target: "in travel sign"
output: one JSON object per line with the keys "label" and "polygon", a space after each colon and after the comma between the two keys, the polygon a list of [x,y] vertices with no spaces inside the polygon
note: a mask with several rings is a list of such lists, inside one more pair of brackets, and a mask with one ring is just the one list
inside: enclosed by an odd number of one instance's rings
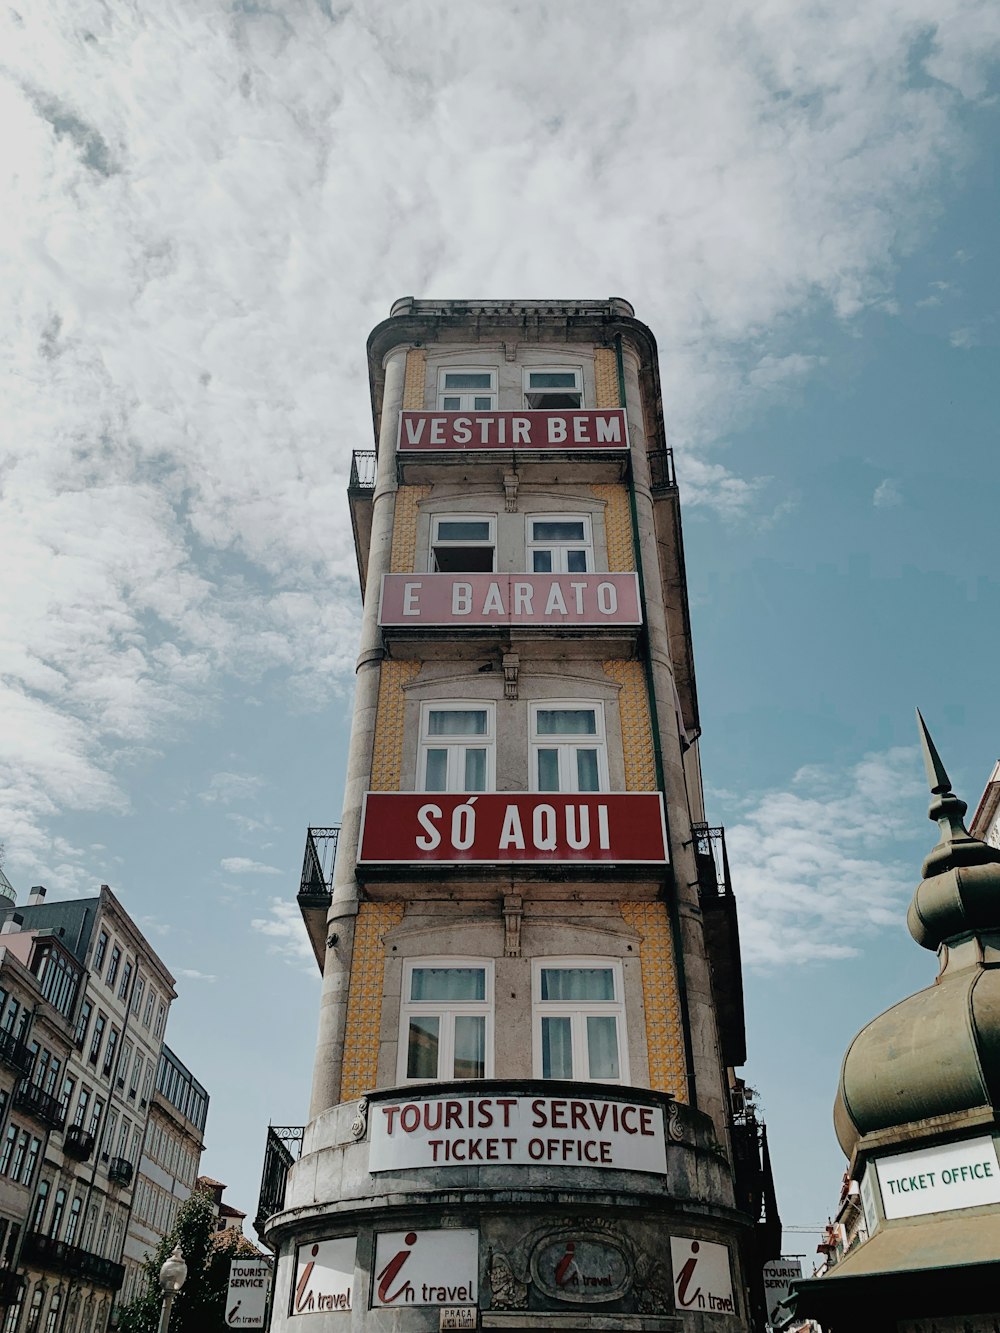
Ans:
{"label": "in travel sign", "polygon": [[564,1098],[491,1095],[478,1097],[401,1099],[374,1106],[370,1123],[369,1169],[372,1173],[430,1167],[505,1166],[562,1166],[666,1173],[666,1153],[662,1110],[657,1107],[599,1097]]}
{"label": "in travel sign", "polygon": [[628,446],[626,418],[623,409],[528,410],[519,412],[455,412],[403,411],[400,415],[398,451],[402,453],[445,451],[504,450],[552,451],[557,450],[625,450]]}
{"label": "in travel sign", "polygon": [[927,1149],[879,1158],[875,1163],[885,1217],[891,1219],[998,1203],[1000,1199],[1000,1168],[993,1139],[989,1135],[974,1139],[940,1145]]}
{"label": "in travel sign", "polygon": [[438,864],[571,863],[666,864],[668,855],[661,793],[487,793],[475,794],[369,792],[364,801],[358,863],[384,864],[429,862]]}
{"label": "in travel sign", "polygon": [[429,626],[464,628],[530,626],[566,628],[636,626],[642,624],[637,575],[633,573],[571,574],[466,574],[438,573],[421,575],[384,574],[378,623],[383,626],[407,628]]}

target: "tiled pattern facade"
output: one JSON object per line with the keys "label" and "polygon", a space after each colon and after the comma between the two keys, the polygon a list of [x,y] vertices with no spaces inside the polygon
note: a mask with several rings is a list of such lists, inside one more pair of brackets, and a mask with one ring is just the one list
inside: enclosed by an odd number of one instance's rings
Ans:
{"label": "tiled pattern facade", "polygon": [[619,701],[625,763],[625,783],[627,791],[652,791],[656,789],[655,756],[646,682],[642,665],[639,661],[619,659],[603,662],[604,673],[621,686]]}
{"label": "tiled pattern facade", "polygon": [[630,572],[635,570],[635,559],[631,513],[627,488],[620,484],[605,484],[591,487],[595,498],[605,503],[605,521],[609,572]]}
{"label": "tiled pattern facade", "polygon": [[594,364],[596,399],[596,407],[601,408],[620,406],[619,386],[615,350],[608,348],[596,348],[594,356]]}
{"label": "tiled pattern facade", "polygon": [[341,1102],[358,1098],[376,1086],[384,965],[384,934],[402,921],[403,903],[360,903],[355,929],[341,1079]]}
{"label": "tiled pattern facade", "polygon": [[431,490],[430,486],[400,486],[396,492],[394,515],[391,562],[391,573],[412,573],[414,569],[418,507],[419,502],[429,496]]}
{"label": "tiled pattern facade", "polygon": [[371,778],[371,791],[399,791],[400,785],[405,709],[405,696],[403,687],[419,673],[421,665],[420,661],[384,659],[381,664]]}
{"label": "tiled pattern facade", "polygon": [[688,1098],[679,993],[677,986],[671,926],[665,903],[659,902],[624,902],[619,904],[623,920],[641,936],[640,958],[643,988],[650,1087],[673,1095],[678,1102],[686,1102]]}
{"label": "tiled pattern facade", "polygon": [[425,405],[426,352],[421,349],[410,349],[407,353],[406,359],[402,405],[404,410],[422,410]]}

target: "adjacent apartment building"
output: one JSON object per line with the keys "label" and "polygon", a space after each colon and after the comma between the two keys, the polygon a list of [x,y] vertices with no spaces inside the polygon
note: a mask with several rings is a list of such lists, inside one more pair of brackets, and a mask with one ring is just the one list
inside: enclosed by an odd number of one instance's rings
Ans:
{"label": "adjacent apartment building", "polygon": [[4,1097],[0,1138],[0,1296],[2,1333],[106,1333],[125,1276],[126,1246],[139,1166],[160,1071],[168,1067],[161,1053],[169,1009],[175,994],[173,977],[107,885],[95,897],[48,903],[44,887],[33,889],[27,905],[17,907],[12,890],[0,896],[0,1096]]}
{"label": "adjacent apartment building", "polygon": [[700,731],[677,487],[665,438],[655,338],[625,301],[434,302],[402,299],[368,339],[376,451],[355,454],[349,493],[364,607],[342,822],[331,874],[335,829],[310,830],[299,901],[323,980],[309,1125],[270,1131],[260,1230],[277,1255],[271,1330],[494,1328],[747,1330],[756,1319],[762,1261],[780,1253],[780,1229],[761,1165],[757,1121],[734,1108],[745,1047],[738,929],[723,835],[706,824],[698,743]]}

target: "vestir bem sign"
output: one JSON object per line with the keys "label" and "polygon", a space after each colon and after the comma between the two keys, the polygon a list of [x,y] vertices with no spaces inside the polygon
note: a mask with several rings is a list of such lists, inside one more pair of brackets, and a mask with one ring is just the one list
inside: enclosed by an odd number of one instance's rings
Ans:
{"label": "vestir bem sign", "polygon": [[735,1312],[729,1253],[727,1246],[689,1238],[671,1236],[670,1241],[675,1299],[678,1309],[720,1314],[730,1314]]}
{"label": "vestir bem sign", "polygon": [[497,626],[617,626],[642,624],[636,573],[570,574],[464,574],[438,573],[421,575],[389,574],[383,576],[379,623],[384,626],[409,627],[432,626],[466,627]]}
{"label": "vestir bem sign", "polygon": [[292,1294],[291,1314],[298,1315],[351,1310],[357,1240],[356,1236],[326,1240],[302,1246],[297,1249],[295,1284]]}
{"label": "vestir bem sign", "polygon": [[661,793],[552,794],[548,793],[482,793],[478,795],[368,792],[364,801],[358,863],[496,863],[519,862],[554,863],[592,862],[666,864],[668,857]]}
{"label": "vestir bem sign", "polygon": [[405,1232],[381,1233],[376,1236],[375,1269],[371,1304],[376,1307],[432,1305],[445,1306],[474,1305],[477,1299],[479,1237],[476,1230],[441,1229],[435,1230],[420,1229]]}
{"label": "vestir bem sign", "polygon": [[494,1165],[593,1167],[666,1173],[666,1153],[662,1111],[657,1107],[598,1097],[565,1098],[490,1095],[481,1097],[401,1099],[377,1104],[371,1111],[369,1169],[371,1173],[418,1168]]}
{"label": "vestir bem sign", "polygon": [[403,411],[400,415],[398,450],[403,453],[448,450],[537,450],[626,449],[628,444],[626,420],[623,409],[600,409],[528,410],[520,412],[459,412]]}
{"label": "vestir bem sign", "polygon": [[1000,1202],[1000,1170],[993,1138],[985,1136],[880,1158],[875,1162],[885,1218],[892,1219]]}

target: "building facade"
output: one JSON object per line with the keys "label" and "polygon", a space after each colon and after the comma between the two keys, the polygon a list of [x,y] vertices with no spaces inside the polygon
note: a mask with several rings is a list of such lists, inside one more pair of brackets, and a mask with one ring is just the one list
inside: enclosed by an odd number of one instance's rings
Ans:
{"label": "building facade", "polygon": [[174,1225],[178,1209],[195,1188],[199,1174],[210,1095],[165,1043],[161,1049],[145,1130],[122,1261],[125,1272],[119,1302],[127,1305],[143,1293],[146,1279],[144,1261]]}
{"label": "building facade", "polygon": [[[21,1032],[15,1015],[12,1030],[35,1048],[30,1093],[35,1120],[46,1116],[48,1124],[18,1242],[10,1257],[10,1268],[23,1277],[23,1285],[5,1311],[1,1333],[105,1333],[126,1271],[122,1261],[135,1180],[169,1008],[175,994],[173,978],[108,886],[103,884],[97,897],[46,903],[44,888],[35,888],[27,905],[0,907],[0,940],[33,973],[55,1014],[39,1025],[42,1009],[35,1016],[33,1028]],[[11,1171],[20,1149],[19,1136],[14,1142]],[[13,1099],[11,1114],[17,1124],[18,1099]]]}
{"label": "building facade", "polygon": [[762,1261],[751,1243],[761,1207],[760,1156],[748,1195],[734,1169],[747,1128],[734,1122],[731,1069],[745,1058],[738,934],[721,833],[706,826],[698,748],[698,715],[677,491],[664,435],[655,340],[625,301],[496,303],[405,301],[370,335],[368,353],[377,451],[355,457],[350,494],[364,609],[344,808],[331,882],[323,859],[333,830],[311,830],[299,902],[324,979],[310,1116],[297,1162],[279,1140],[264,1171],[281,1166],[283,1187],[261,1229],[278,1256],[271,1328],[433,1330],[442,1327],[736,1331],[752,1326],[747,1271]]}

